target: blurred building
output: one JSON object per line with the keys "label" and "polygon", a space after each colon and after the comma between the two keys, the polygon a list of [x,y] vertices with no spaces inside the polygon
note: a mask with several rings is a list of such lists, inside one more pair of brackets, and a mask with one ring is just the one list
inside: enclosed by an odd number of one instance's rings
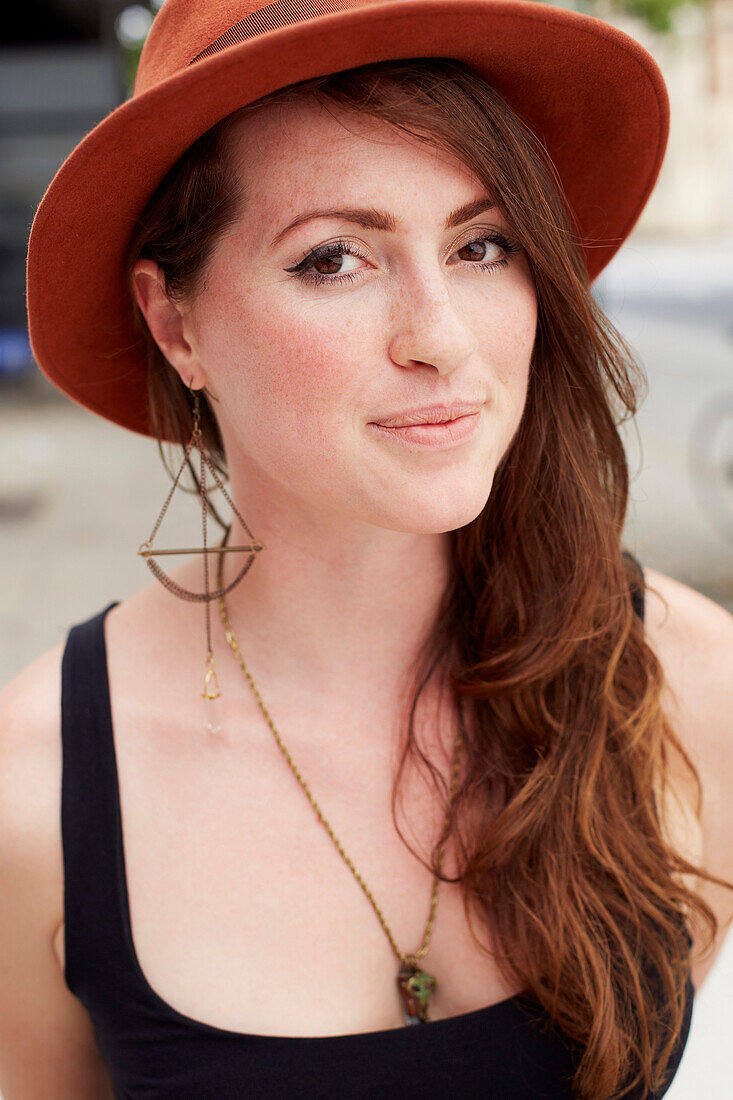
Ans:
{"label": "blurred building", "polygon": [[0,57],[0,380],[26,372],[31,365],[27,340],[25,298],[25,261],[28,235],[35,210],[45,189],[65,157],[94,125],[126,96],[113,22],[124,4],[117,0],[34,0],[30,3],[12,4],[6,14]]}
{"label": "blurred building", "polygon": [[610,0],[603,0],[594,7],[597,13],[639,41],[659,64],[667,85],[671,104],[670,134],[664,163],[656,185],[639,223],[644,232],[661,237],[684,238],[698,235],[712,241],[721,236],[729,240],[733,237],[733,23],[733,0],[703,0],[685,5],[676,12],[673,33],[657,34],[638,20],[610,10]]}
{"label": "blurred building", "polygon": [[709,89],[712,96],[733,98],[733,0],[710,0],[709,15],[709,24],[707,32],[707,47],[710,65],[710,76]]}

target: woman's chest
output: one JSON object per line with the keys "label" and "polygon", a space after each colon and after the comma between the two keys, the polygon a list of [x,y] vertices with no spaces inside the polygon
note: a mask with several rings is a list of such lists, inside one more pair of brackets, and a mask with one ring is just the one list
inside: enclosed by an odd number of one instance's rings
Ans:
{"label": "woman's chest", "polygon": [[[253,1034],[304,1036],[336,1035],[404,1026],[397,980],[399,962],[375,905],[401,952],[419,951],[430,912],[433,876],[400,838],[392,818],[390,801],[394,759],[380,747],[384,732],[373,730],[371,751],[366,731],[319,727],[307,742],[307,723],[283,723],[283,739],[322,813],[374,902],[367,895],[295,776],[263,717],[240,715],[235,737],[212,739],[172,711],[165,723],[141,724],[144,707],[133,715],[118,705],[113,725],[133,950],[148,986],[179,1013],[219,1028]],[[421,964],[438,982],[430,1000],[430,1020],[476,1010],[515,994],[468,927],[459,886],[440,881],[429,950]],[[428,778],[408,767],[396,815],[407,841],[426,859],[443,826],[443,807]],[[456,867],[449,845],[442,866],[451,875]],[[487,942],[479,919],[476,933]]]}
{"label": "woman's chest", "polygon": [[[345,710],[336,716],[322,709],[309,715],[292,703],[279,706],[274,721],[327,825],[298,780],[255,701],[233,709],[220,736],[206,735],[199,716],[178,701],[192,696],[189,682],[174,683],[163,699],[133,676],[127,683],[124,666],[113,662],[112,712],[127,891],[134,955],[147,983],[160,998],[184,1016],[230,1031],[268,1035],[336,1035],[403,1026],[402,1004],[396,981],[399,963],[387,930],[402,953],[419,952],[431,909],[433,874],[423,863],[441,835],[445,809],[426,771],[409,766],[399,786],[395,823],[390,802],[396,765],[396,730],[386,729],[376,707],[370,724]],[[488,933],[478,913],[469,927],[459,884],[440,882],[428,952],[421,965],[437,979],[428,1016],[438,1019],[473,1011],[511,996],[520,990],[501,975],[488,952]],[[673,841],[692,854],[700,849],[699,827],[684,806],[667,799],[666,819]],[[434,720],[448,732],[424,742],[433,763],[448,784],[452,759],[454,717],[445,711]],[[449,876],[456,873],[454,850],[449,843],[442,868]],[[54,942],[63,967],[63,925]]]}

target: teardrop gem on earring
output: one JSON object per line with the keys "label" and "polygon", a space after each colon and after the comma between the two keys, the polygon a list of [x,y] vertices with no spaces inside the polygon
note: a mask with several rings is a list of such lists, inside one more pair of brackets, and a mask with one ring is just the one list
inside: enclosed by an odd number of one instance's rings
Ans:
{"label": "teardrop gem on earring", "polygon": [[218,698],[221,694],[213,662],[213,656],[210,652],[207,656],[207,669],[204,682],[204,690],[201,696],[206,699],[213,699]]}
{"label": "teardrop gem on earring", "polygon": [[221,697],[218,681],[213,662],[213,657],[210,653],[207,657],[207,669],[204,682],[204,689],[201,694],[204,701],[203,706],[204,728],[207,732],[216,733],[222,728]]}

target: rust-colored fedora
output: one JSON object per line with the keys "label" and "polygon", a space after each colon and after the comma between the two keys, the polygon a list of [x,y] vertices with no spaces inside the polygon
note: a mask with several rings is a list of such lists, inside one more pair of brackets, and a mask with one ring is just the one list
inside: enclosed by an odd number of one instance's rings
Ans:
{"label": "rust-colored fedora", "polygon": [[132,307],[123,276],[123,260],[134,221],[169,168],[198,137],[226,114],[288,84],[381,60],[434,56],[463,60],[495,87],[547,146],[580,230],[583,255],[591,281],[604,268],[633,229],[657,180],[668,138],[669,102],[663,76],[650,54],[633,38],[601,20],[534,0],[273,0],[167,0],[153,22],[140,59],[133,95],[93,128],[61,165],[38,207],[30,233],[27,263],[27,303],[30,341],[36,361],[48,378],[75,402],[135,432],[152,435],[146,407],[145,360],[132,326]]}

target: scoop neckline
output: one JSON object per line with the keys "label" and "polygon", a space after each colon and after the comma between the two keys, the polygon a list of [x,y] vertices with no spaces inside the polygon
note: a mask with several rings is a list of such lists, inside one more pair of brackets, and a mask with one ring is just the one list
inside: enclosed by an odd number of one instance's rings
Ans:
{"label": "scoop neckline", "polygon": [[196,1030],[222,1038],[286,1044],[357,1042],[402,1042],[391,1037],[422,1032],[429,1036],[435,1028],[448,1032],[467,1023],[480,1023],[489,1016],[517,1012],[523,1004],[535,1006],[527,991],[523,990],[491,1004],[466,1012],[417,1025],[408,1025],[369,1031],[319,1036],[292,1036],[242,1032],[217,1026],[184,1014],[169,1003],[153,988],[142,969],[132,934],[131,917],[127,879],[118,767],[111,708],[111,699],[105,630],[106,615],[121,601],[112,601],[99,615],[103,670],[104,717],[107,727],[113,798],[114,838],[120,906],[124,942],[139,985],[147,998],[161,1011],[174,1021]]}

